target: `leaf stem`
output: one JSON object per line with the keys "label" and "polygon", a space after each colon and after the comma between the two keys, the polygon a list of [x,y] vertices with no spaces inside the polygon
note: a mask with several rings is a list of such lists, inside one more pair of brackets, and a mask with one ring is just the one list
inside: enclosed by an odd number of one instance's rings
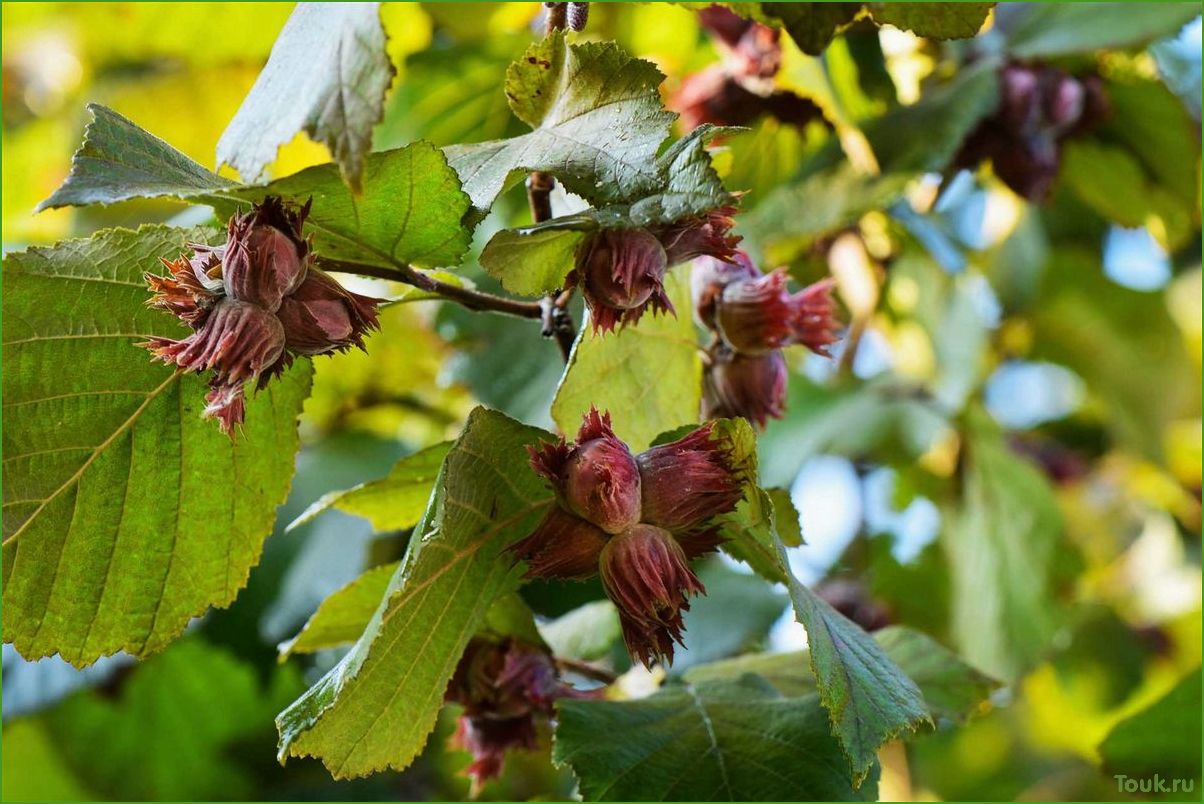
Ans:
{"label": "leaf stem", "polygon": [[398,263],[391,267],[384,267],[362,263],[318,257],[322,269],[338,272],[350,273],[401,282],[457,303],[470,310],[496,312],[528,319],[542,319],[542,303],[521,301],[467,288],[460,287],[438,280],[403,263]]}

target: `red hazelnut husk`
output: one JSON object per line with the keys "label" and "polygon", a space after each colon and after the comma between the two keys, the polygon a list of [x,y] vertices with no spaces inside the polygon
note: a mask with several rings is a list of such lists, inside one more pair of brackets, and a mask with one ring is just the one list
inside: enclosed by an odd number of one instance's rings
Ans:
{"label": "red hazelnut husk", "polygon": [[713,517],[730,512],[743,497],[743,478],[732,464],[727,449],[714,435],[714,424],[708,423],[675,442],[653,447],[640,454],[637,459],[643,484],[643,504],[641,521],[664,528],[676,534],[696,531]]}
{"label": "red hazelnut husk", "polygon": [[578,273],[582,280],[582,292],[589,309],[594,331],[612,332],[618,326],[636,323],[647,310],[672,312],[673,308],[662,284],[668,264],[665,251],[658,239],[647,230],[638,228],[604,230],[593,234],[585,244],[578,262]]}
{"label": "red hazelnut husk", "polygon": [[788,373],[786,362],[780,349],[757,355],[744,355],[725,349],[718,349],[704,375],[702,418],[744,417],[762,429],[770,418],[781,418],[784,412]]}
{"label": "red hazelnut husk", "polygon": [[229,221],[227,242],[222,255],[222,276],[226,294],[232,298],[256,304],[269,312],[275,312],[284,297],[293,292],[305,280],[309,259],[309,245],[302,237],[302,226],[309,210],[309,204],[295,212],[278,198],[268,197],[246,214],[233,216]]}
{"label": "red hazelnut husk", "polygon": [[689,608],[688,597],[705,592],[703,585],[689,567],[686,554],[670,532],[652,525],[640,524],[610,539],[601,555],[600,573],[605,590],[618,609],[624,640],[631,655],[649,668],[657,661],[672,662],[675,643],[682,644],[682,613]]}
{"label": "red hazelnut husk", "polygon": [[550,481],[560,504],[569,512],[611,534],[622,532],[639,521],[641,502],[640,473],[634,457],[624,442],[615,435],[611,427],[609,414],[601,414],[592,407],[577,435],[577,441],[572,447],[562,440],[558,445],[546,444],[539,450],[530,449],[532,467]]}

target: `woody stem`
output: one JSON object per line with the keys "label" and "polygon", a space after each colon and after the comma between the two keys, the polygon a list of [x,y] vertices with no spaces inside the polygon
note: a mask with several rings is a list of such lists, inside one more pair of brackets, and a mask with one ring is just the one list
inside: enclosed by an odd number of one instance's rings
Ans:
{"label": "woody stem", "polygon": [[542,303],[521,301],[453,285],[442,281],[400,263],[388,268],[355,262],[320,258],[319,262],[323,269],[336,272],[357,274],[401,282],[439,296],[471,310],[496,312],[528,319],[542,319]]}
{"label": "woody stem", "polygon": [[[547,295],[539,303],[540,310],[541,334],[545,337],[555,337],[563,358],[567,363],[572,347],[576,328],[567,306],[572,294],[572,277],[570,276],[563,291]],[[550,194],[556,180],[548,173],[536,171],[530,174],[527,181],[528,200],[534,224],[552,219]],[[563,2],[545,2],[546,16],[545,34],[566,28],[568,4]]]}

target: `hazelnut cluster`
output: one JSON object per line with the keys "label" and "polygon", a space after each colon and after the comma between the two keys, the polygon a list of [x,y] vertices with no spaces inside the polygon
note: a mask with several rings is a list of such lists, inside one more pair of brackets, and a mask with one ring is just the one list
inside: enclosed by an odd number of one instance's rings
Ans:
{"label": "hazelnut cluster", "polygon": [[1053,67],[1011,63],[1000,70],[1000,105],[995,114],[981,122],[964,143],[956,161],[959,165],[971,168],[989,158],[997,176],[1018,195],[1036,202],[1047,198],[1058,175],[1063,144],[1066,139],[1082,135],[1094,127],[1110,113],[1110,103],[1098,76],[1077,78]]}
{"label": "hazelnut cluster", "polygon": [[682,643],[682,612],[689,609],[688,597],[705,591],[688,561],[718,548],[721,538],[711,519],[734,509],[743,496],[744,475],[713,431],[713,424],[703,425],[679,440],[635,454],[612,432],[609,415],[590,409],[573,443],[561,442],[529,448],[532,467],[549,481],[557,501],[534,532],[508,549],[527,564],[526,578],[586,579],[600,573],[606,593],[618,608],[625,642],[631,655],[649,667],[657,660],[671,662],[675,643]]}
{"label": "hazelnut cluster", "polygon": [[542,648],[511,638],[496,640],[479,637],[471,640],[454,673],[444,697],[446,701],[461,704],[463,710],[451,741],[453,745],[472,754],[473,760],[464,773],[472,779],[475,797],[484,781],[500,775],[506,751],[513,749],[533,749],[537,747],[537,720],[553,715],[553,701],[566,697],[590,697],[592,693],[579,691],[561,681],[552,657]]}
{"label": "hazelnut cluster", "polygon": [[691,278],[693,303],[699,320],[716,335],[704,379],[703,418],[743,416],[762,428],[770,418],[780,418],[784,411],[788,372],[782,348],[796,343],[826,357],[831,344],[837,340],[840,326],[831,295],[832,281],[828,278],[791,294],[787,288],[787,275],[783,268],[764,275],[742,250],[726,261],[709,258],[695,259]]}
{"label": "hazelnut cluster", "polygon": [[187,371],[211,373],[205,417],[217,419],[223,432],[230,433],[245,417],[245,383],[255,381],[260,389],[290,366],[295,356],[325,354],[363,346],[363,335],[378,327],[376,307],[380,300],[352,293],[313,265],[312,245],[301,233],[310,205],[296,209],[274,197],[268,197],[244,214],[230,217],[225,244],[215,247],[190,243],[193,255],[162,261],[170,276],[145,275],[153,293],[149,305],[173,314],[195,331],[184,339],[154,338],[142,344],[158,359]]}
{"label": "hazelnut cluster", "polygon": [[686,77],[667,105],[680,114],[683,127],[688,131],[706,123],[722,126],[746,125],[766,114],[786,123],[801,126],[813,120],[823,120],[821,110],[811,101],[789,92],[775,89],[772,80],[781,65],[780,31],[741,17],[723,6],[713,5],[698,12],[699,21],[710,34],[722,57],[720,62]]}

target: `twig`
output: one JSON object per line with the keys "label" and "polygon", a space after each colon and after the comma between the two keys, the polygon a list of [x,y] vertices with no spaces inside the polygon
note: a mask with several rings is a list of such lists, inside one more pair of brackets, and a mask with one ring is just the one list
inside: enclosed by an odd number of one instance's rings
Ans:
{"label": "twig", "polygon": [[543,314],[541,303],[520,301],[449,284],[400,263],[390,268],[348,261],[319,258],[319,262],[324,270],[368,276],[401,282],[434,294],[472,310],[496,312],[528,319],[541,319]]}
{"label": "twig", "polygon": [[[571,298],[574,282],[571,273],[562,291],[544,297],[539,304],[540,310],[541,332],[544,337],[555,337],[563,359],[567,363],[572,349],[576,328],[567,306]],[[552,219],[552,211],[550,194],[555,184],[554,178],[548,173],[536,171],[530,174],[527,180],[528,201],[534,223],[538,223]],[[550,35],[553,31],[566,29],[568,23],[569,2],[545,2],[546,16],[545,33]],[[574,26],[576,31],[585,25],[578,12],[574,17],[581,27]]]}
{"label": "twig", "polygon": [[562,657],[558,657],[554,660],[560,670],[570,672],[607,684],[612,684],[618,679],[613,672],[594,666],[582,661]]}

